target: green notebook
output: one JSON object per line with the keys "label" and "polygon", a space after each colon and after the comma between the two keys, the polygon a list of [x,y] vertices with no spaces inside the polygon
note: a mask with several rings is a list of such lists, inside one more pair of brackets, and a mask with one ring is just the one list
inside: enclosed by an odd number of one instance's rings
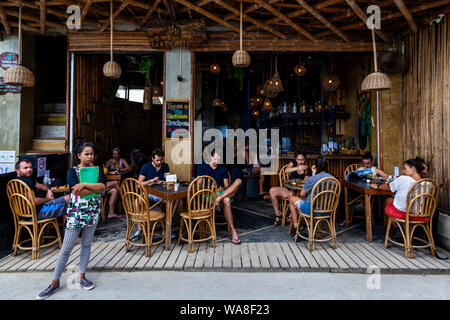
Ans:
{"label": "green notebook", "polygon": [[[93,167],[90,167],[80,168],[80,183],[98,183],[99,169],[98,165]],[[85,199],[86,199],[94,197],[99,196],[99,193],[95,192],[91,193],[81,197]]]}

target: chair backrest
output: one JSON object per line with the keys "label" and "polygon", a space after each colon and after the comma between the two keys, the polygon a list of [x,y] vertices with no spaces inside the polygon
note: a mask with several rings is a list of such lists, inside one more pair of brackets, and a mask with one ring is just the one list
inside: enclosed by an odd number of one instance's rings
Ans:
{"label": "chair backrest", "polygon": [[311,191],[311,215],[316,214],[320,214],[324,216],[330,215],[334,213],[338,205],[341,188],[340,181],[333,177],[325,177],[316,182],[316,183]]}
{"label": "chair backrest", "polygon": [[148,198],[147,194],[148,194],[144,186],[137,180],[133,178],[127,178],[122,181],[120,189],[122,198],[126,193],[132,192],[142,196],[148,203]]}
{"label": "chair backrest", "polygon": [[279,179],[280,187],[283,187],[283,183],[288,182],[290,174],[288,173],[286,173],[286,169],[288,166],[288,164],[286,164],[280,169],[279,174]]}
{"label": "chair backrest", "polygon": [[36,222],[36,208],[34,204],[34,197],[33,193],[26,183],[18,179],[14,179],[9,181],[6,188],[10,206],[13,213],[16,217],[27,218],[31,218]]}
{"label": "chair backrest", "polygon": [[131,220],[137,219],[141,220],[149,215],[149,207],[148,198],[144,198],[141,194],[135,192],[129,191],[131,192],[126,192],[122,194],[122,202],[126,213]]}
{"label": "chair backrest", "polygon": [[209,215],[214,213],[215,209],[215,198],[217,190],[217,186],[216,182],[212,177],[204,175],[198,177],[191,182],[188,189],[187,199],[188,203],[188,209],[189,215]]}
{"label": "chair backrest", "polygon": [[355,171],[359,168],[362,167],[361,164],[353,163],[355,164],[351,164],[345,168],[344,173],[344,179],[346,178],[349,173]]}
{"label": "chair backrest", "polygon": [[436,184],[433,180],[429,179],[421,179],[413,184],[410,188],[407,195],[407,210],[408,216],[419,217],[432,217],[435,211],[438,194],[438,189]]}

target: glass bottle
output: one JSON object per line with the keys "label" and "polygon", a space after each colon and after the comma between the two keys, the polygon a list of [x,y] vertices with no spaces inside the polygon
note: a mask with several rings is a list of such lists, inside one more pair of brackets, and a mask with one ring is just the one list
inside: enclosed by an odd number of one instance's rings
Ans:
{"label": "glass bottle", "polygon": [[295,102],[294,101],[292,108],[292,113],[296,114],[297,112],[297,107]]}

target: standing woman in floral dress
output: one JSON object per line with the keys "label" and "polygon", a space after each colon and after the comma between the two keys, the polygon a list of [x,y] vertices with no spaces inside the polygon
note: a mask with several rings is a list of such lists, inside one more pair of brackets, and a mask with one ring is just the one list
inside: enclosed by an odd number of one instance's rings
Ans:
{"label": "standing woman in floral dress", "polygon": [[[40,300],[45,299],[55,292],[60,289],[60,277],[66,265],[71,252],[75,246],[78,236],[81,234],[80,271],[79,282],[81,287],[89,291],[94,288],[93,282],[86,279],[85,275],[89,260],[94,233],[101,213],[101,203],[100,194],[106,187],[106,179],[103,170],[103,168],[99,167],[98,179],[97,183],[80,183],[80,168],[94,167],[94,145],[89,142],[76,144],[75,150],[80,161],[79,165],[69,169],[67,173],[67,179],[71,192],[67,212],[66,228],[62,248],[58,257],[54,271],[52,283],[35,298]],[[98,193],[98,195],[87,198],[81,197],[93,193]]]}

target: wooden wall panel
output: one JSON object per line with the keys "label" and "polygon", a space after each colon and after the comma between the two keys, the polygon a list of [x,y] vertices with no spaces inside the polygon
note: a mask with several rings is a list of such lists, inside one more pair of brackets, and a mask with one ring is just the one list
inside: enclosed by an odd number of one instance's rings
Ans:
{"label": "wooden wall panel", "polygon": [[432,161],[430,177],[439,184],[439,197],[438,206],[445,210],[450,210],[450,87],[450,69],[450,29],[449,14],[437,25],[432,26],[426,25],[422,26],[417,34],[412,34],[408,40],[407,49],[410,60],[410,70],[404,77],[404,88],[403,92],[404,102],[404,159],[414,158],[418,153],[425,159],[432,155]]}

